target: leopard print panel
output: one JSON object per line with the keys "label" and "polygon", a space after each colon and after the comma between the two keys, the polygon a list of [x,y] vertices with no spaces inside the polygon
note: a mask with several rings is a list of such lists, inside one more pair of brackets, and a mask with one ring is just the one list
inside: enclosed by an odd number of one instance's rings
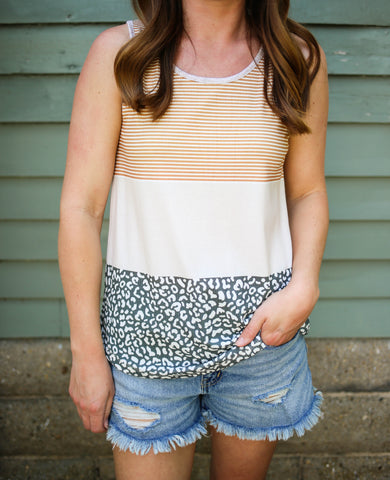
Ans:
{"label": "leopard print panel", "polygon": [[[123,270],[107,264],[105,274],[105,290],[101,314],[102,334],[107,357],[110,363],[123,372],[142,377],[159,378],[187,377],[210,373],[216,370],[228,367],[252,356],[266,347],[259,334],[255,338],[248,346],[238,348],[234,344],[256,309],[269,295],[284,288],[291,278],[291,268],[266,277],[242,276],[193,279],[171,276],[153,276],[148,274]],[[300,330],[300,334],[306,334],[309,327],[308,319]]]}

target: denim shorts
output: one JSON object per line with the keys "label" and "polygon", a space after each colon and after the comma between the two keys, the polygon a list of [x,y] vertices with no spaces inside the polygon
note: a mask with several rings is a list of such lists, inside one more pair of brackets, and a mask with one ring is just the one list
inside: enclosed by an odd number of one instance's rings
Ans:
{"label": "denim shorts", "polygon": [[286,440],[296,433],[299,437],[316,424],[320,416],[321,393],[314,390],[307,360],[307,347],[303,336],[299,331],[292,340],[278,347],[268,346],[256,355],[233,366],[205,375],[167,379],[151,379],[128,375],[112,367],[116,391],[111,412],[107,437],[112,444],[123,450],[142,455],[152,450],[156,453],[164,452],[193,443],[203,435],[207,434],[208,423],[224,434],[250,440]]}

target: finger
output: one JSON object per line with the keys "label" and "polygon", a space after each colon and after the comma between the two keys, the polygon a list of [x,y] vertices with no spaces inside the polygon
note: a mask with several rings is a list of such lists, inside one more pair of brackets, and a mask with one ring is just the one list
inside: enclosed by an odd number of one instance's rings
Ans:
{"label": "finger", "polygon": [[92,406],[92,412],[91,409],[91,405],[86,401],[82,399],[78,402],[77,408],[85,429],[90,430],[92,430],[91,419],[91,414],[93,415],[95,412]]}
{"label": "finger", "polygon": [[281,339],[281,332],[278,330],[274,328],[276,327],[269,322],[265,322],[263,326],[262,325],[261,337],[263,341],[266,345],[272,346],[276,346],[277,342]]}
{"label": "finger", "polygon": [[90,423],[91,427],[90,430],[94,433],[100,433],[105,432],[104,423],[103,425],[104,412],[102,411],[101,413],[97,413],[92,415],[90,415]]}
{"label": "finger", "polygon": [[89,404],[87,409],[85,413],[88,415],[90,423],[90,430],[95,433],[99,433],[104,431],[103,421],[104,415],[104,404],[99,401],[96,401],[90,404]]}
{"label": "finger", "polygon": [[262,327],[263,323],[265,322],[265,318],[255,313],[250,321],[241,334],[239,338],[235,343],[236,346],[241,347],[249,344],[256,336],[259,332]]}
{"label": "finger", "polygon": [[82,411],[81,410],[80,416],[83,423],[84,428],[87,430],[91,430],[91,426],[89,416],[85,413]]}
{"label": "finger", "polygon": [[277,346],[280,344],[284,343],[283,336],[282,338],[280,332],[277,331],[265,332],[263,327],[261,334],[261,337],[264,343],[269,346]]}
{"label": "finger", "polygon": [[296,332],[295,330],[286,330],[280,327],[272,325],[266,321],[262,327],[261,336],[264,343],[270,346],[279,346],[288,342],[295,336]]}
{"label": "finger", "polygon": [[103,424],[105,429],[107,430],[108,428],[109,421],[108,421],[112,406],[113,400],[113,395],[111,392],[110,394],[107,401],[104,414]]}
{"label": "finger", "polygon": [[85,429],[89,430],[90,429],[90,425],[89,418],[78,405],[76,405],[76,409]]}
{"label": "finger", "polygon": [[76,405],[76,407],[78,414],[80,418],[81,420],[82,418],[82,412],[80,408]]}

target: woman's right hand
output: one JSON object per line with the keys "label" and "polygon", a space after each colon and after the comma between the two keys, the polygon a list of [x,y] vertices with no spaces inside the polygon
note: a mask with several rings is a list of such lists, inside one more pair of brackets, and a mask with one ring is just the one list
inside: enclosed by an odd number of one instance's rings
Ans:
{"label": "woman's right hand", "polygon": [[115,389],[110,366],[105,356],[102,356],[96,359],[86,358],[81,359],[73,356],[72,366],[70,380],[69,393],[76,406],[79,415],[83,422],[85,428],[95,433],[105,432],[108,427],[108,419],[111,409]]}

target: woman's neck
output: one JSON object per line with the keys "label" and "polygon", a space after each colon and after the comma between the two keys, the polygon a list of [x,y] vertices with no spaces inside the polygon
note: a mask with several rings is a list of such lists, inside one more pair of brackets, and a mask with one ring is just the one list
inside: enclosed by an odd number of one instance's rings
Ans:
{"label": "woman's neck", "polygon": [[246,24],[245,19],[245,0],[183,0],[184,29],[194,46],[205,47],[221,48],[228,47],[233,44],[247,40]]}
{"label": "woman's neck", "polygon": [[183,0],[184,34],[178,47],[175,60],[176,65],[186,72],[195,75],[207,77],[225,77],[233,75],[241,71],[250,64],[259,49],[259,43],[255,40],[250,40],[247,33],[245,13],[245,0]]}

